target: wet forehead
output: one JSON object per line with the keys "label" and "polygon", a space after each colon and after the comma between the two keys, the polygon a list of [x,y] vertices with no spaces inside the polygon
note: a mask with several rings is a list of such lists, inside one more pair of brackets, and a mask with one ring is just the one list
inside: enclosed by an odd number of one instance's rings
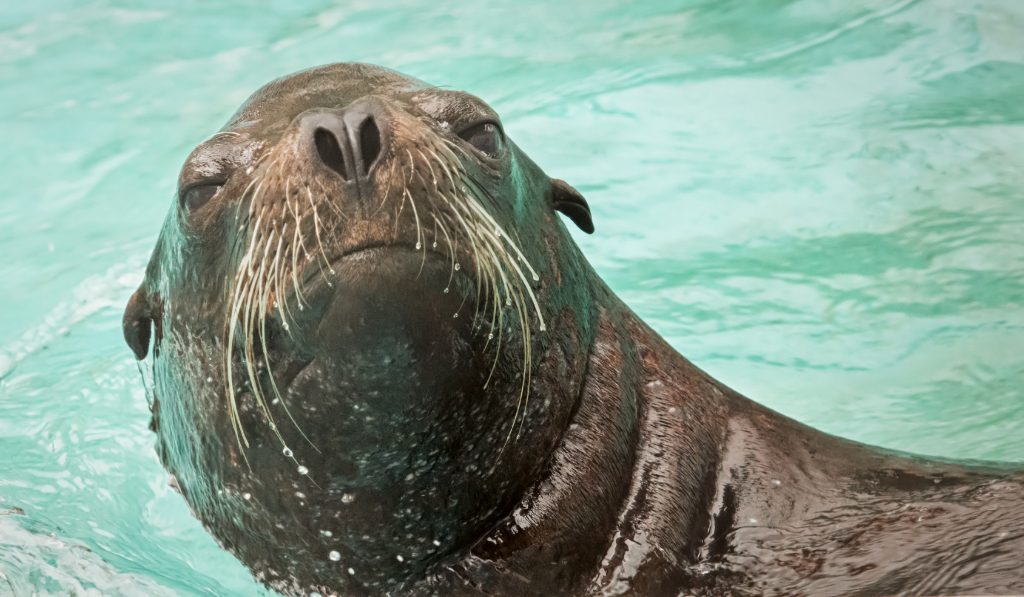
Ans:
{"label": "wet forehead", "polygon": [[371,94],[395,98],[431,88],[428,84],[388,69],[371,65],[343,63],[324,66],[303,71],[272,81],[255,92],[231,119],[227,128],[233,128],[244,123],[258,121],[290,120],[298,114],[310,108],[340,108],[363,96]]}

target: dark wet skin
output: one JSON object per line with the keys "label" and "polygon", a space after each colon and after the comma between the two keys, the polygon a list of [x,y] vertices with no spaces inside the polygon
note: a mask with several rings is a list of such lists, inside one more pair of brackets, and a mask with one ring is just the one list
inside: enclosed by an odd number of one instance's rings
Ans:
{"label": "dark wet skin", "polygon": [[[634,315],[598,278],[570,238],[557,211],[591,232],[587,203],[569,185],[548,177],[503,134],[497,115],[479,99],[367,65],[340,64],[304,71],[266,85],[247,101],[222,132],[199,146],[181,169],[179,202],[171,208],[142,285],[125,312],[125,337],[140,359],[152,348],[157,452],[195,513],[212,534],[262,581],[286,594],[711,595],[790,595],[1024,593],[1024,474],[1009,466],[938,462],[892,453],[825,435],[749,401],[697,369]],[[301,197],[321,207],[320,229],[303,219],[303,238],[321,237],[323,256],[296,267],[299,292],[287,284],[256,310],[267,352],[250,358],[261,380],[274,379],[280,391],[264,414],[244,373],[245,353],[229,349],[243,441],[231,421],[225,359],[233,280],[260,214],[280,223]],[[480,255],[466,241],[451,249],[421,223],[446,210],[437,193],[440,166],[428,156],[449,146],[453,171],[470,185],[496,227],[513,238],[539,279],[525,278],[541,312],[524,309],[518,319],[502,301],[478,292]],[[496,326],[486,315],[495,306],[510,312],[505,326]],[[530,349],[528,400],[521,394],[526,346]],[[414,215],[397,190],[405,187],[421,211]],[[266,255],[295,238],[279,232]]]}

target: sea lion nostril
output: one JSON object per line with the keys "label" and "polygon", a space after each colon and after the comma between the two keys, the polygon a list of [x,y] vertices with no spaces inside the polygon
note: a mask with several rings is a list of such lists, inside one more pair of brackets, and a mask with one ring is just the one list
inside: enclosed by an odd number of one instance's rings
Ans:
{"label": "sea lion nostril", "polygon": [[381,149],[381,136],[380,131],[373,117],[369,115],[363,123],[360,129],[359,134],[360,145],[362,157],[362,166],[365,170],[360,174],[367,175],[373,164],[379,156]]}
{"label": "sea lion nostril", "polygon": [[348,180],[349,176],[346,169],[344,156],[337,137],[330,131],[324,128],[318,127],[314,132],[314,140],[318,154],[323,163],[340,174],[343,179]]}

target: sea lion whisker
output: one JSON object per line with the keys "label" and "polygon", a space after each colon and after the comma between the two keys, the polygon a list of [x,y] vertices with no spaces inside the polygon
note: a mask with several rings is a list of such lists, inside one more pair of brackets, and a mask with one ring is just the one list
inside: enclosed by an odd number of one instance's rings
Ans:
{"label": "sea lion whisker", "polygon": [[422,250],[422,257],[419,270],[416,275],[417,280],[422,273],[426,260],[426,250],[422,241],[422,234],[419,217],[414,198],[410,194],[408,188],[403,192],[407,195],[413,212],[417,234],[417,239],[415,247],[418,250]]}
{"label": "sea lion whisker", "polygon": [[[415,199],[410,192],[407,184],[404,190],[405,194],[407,195],[413,212],[416,229],[416,249],[419,250],[423,247],[423,237],[420,220],[417,209]],[[410,160],[410,165],[414,161],[412,156],[407,149],[406,152]],[[424,259],[425,261],[426,254],[424,250]],[[422,182],[422,176],[420,178]]]}
{"label": "sea lion whisker", "polygon": [[227,334],[225,341],[225,361],[227,394],[229,405],[229,413],[241,453],[245,457],[245,449],[249,444],[248,439],[242,427],[237,405],[237,399],[234,383],[234,371],[232,355],[237,326],[245,300],[246,280],[251,274],[253,256],[258,240],[263,215],[262,210],[252,227],[250,238],[246,251],[240,261],[237,271],[230,301],[231,306]]}
{"label": "sea lion whisker", "polygon": [[388,174],[386,177],[387,181],[387,185],[384,191],[381,195],[381,200],[374,211],[372,216],[376,216],[384,206],[389,199],[393,181],[396,177],[396,171],[399,167],[397,164],[397,160],[391,160],[389,167]]}
{"label": "sea lion whisker", "polygon": [[[481,261],[478,257],[479,253],[480,239],[475,227],[461,215],[458,205],[463,202],[455,201],[449,201],[452,211],[456,216],[469,244],[473,264],[475,269],[477,285],[479,290],[479,269]],[[457,262],[453,265],[453,269],[458,269],[460,264]]]}
{"label": "sea lion whisker", "polygon": [[432,160],[422,153],[422,152],[419,148],[415,149],[422,159],[424,163],[427,167],[432,179],[432,185],[436,192],[437,186],[437,179],[431,162]]}
{"label": "sea lion whisker", "polygon": [[318,251],[329,271],[331,275],[335,274],[333,267],[327,257],[323,247],[320,231],[319,216],[311,191],[306,187],[307,194],[312,211],[312,216],[314,225],[314,229],[317,246]]}
{"label": "sea lion whisker", "polygon": [[285,270],[287,268],[281,266],[282,260],[282,254],[285,250],[284,244],[288,227],[288,221],[283,223],[278,239],[278,244],[272,262],[271,273],[273,281],[273,285],[274,305],[278,311],[281,318],[282,325],[286,331],[290,330],[289,317],[287,306],[281,291],[282,286],[284,286]]}
{"label": "sea lion whisker", "polygon": [[518,421],[520,412],[525,409],[524,402],[524,398],[527,394],[528,381],[529,377],[530,352],[529,348],[530,344],[529,326],[524,323],[525,319],[522,310],[522,301],[521,294],[514,291],[511,295],[516,310],[519,316],[520,332],[522,336],[523,348],[523,354],[520,391],[516,404],[516,409],[512,420],[509,427],[509,431],[495,460],[499,460],[512,437]]}
{"label": "sea lion whisker", "polygon": [[[494,313],[495,309],[499,313],[498,334],[495,351],[495,357],[483,387],[488,388],[496,368],[501,355],[501,349],[504,333],[504,323],[503,310],[499,304],[501,297],[497,289],[497,283],[495,283],[495,297],[493,301],[492,314],[492,331],[493,329]],[[499,263],[497,255],[492,253],[491,257],[494,261],[494,265],[506,294],[510,293],[505,274]]]}
{"label": "sea lion whisker", "polygon": [[440,227],[441,231],[445,238],[449,250],[450,260],[450,273],[448,281],[445,288],[445,292],[447,292],[451,285],[454,275],[454,267],[456,260],[456,248],[453,246],[451,237],[442,221],[435,213],[431,213],[431,217],[434,219],[435,225]]}
{"label": "sea lion whisker", "polygon": [[[281,252],[287,228],[287,221],[279,232],[272,228],[265,242],[264,252],[258,273],[249,279],[256,281],[250,287],[246,310],[245,341],[247,370],[255,399],[266,417],[271,428],[282,445],[286,446],[284,439],[275,423],[260,383],[254,374],[253,363],[256,357],[252,344],[252,329],[253,319],[257,322],[265,369],[274,395],[280,403],[289,419],[301,435],[315,450],[319,451],[295,420],[280,392],[274,375],[266,342],[266,320],[271,308],[269,302],[272,294],[282,319],[282,325],[288,330],[288,317],[286,313],[286,302],[280,292],[281,284],[279,273],[281,261]],[[291,176],[285,179],[285,192],[284,205],[289,206]],[[278,237],[274,258],[268,266],[269,251],[276,233]],[[253,303],[257,294],[259,297],[258,312],[252,312]]]}
{"label": "sea lion whisker", "polygon": [[[523,263],[536,281],[539,277],[530,265],[516,245],[512,243],[507,234],[502,233],[501,237],[506,239],[504,245],[511,247],[519,259],[508,258],[507,262],[518,275],[529,296],[539,323],[540,330],[545,332],[546,326],[540,306],[532,287],[519,263]],[[484,209],[474,202],[469,202],[470,209],[475,210],[489,222],[493,227],[484,229],[484,233],[500,243],[500,238],[495,234],[495,230],[501,230],[500,226]]]}
{"label": "sea lion whisker", "polygon": [[[249,183],[242,191],[239,195],[240,199],[244,201],[245,197],[258,181],[262,180],[262,177],[255,177]],[[236,210],[236,221],[240,216],[242,210]]]}
{"label": "sea lion whisker", "polygon": [[438,159],[438,164],[444,172],[447,178],[450,188],[450,192],[454,193],[458,191],[459,188],[455,181],[455,178],[452,172],[448,167],[448,165],[445,160]]}
{"label": "sea lion whisker", "polygon": [[331,210],[334,214],[338,216],[339,220],[343,220],[347,219],[347,215],[338,207],[336,206],[334,201],[332,201],[329,193],[320,179],[315,179],[322,192],[323,201]]}
{"label": "sea lion whisker", "polygon": [[257,207],[262,207],[258,199],[264,183],[268,180],[271,171],[279,160],[275,159],[267,164],[262,170],[259,182],[254,192],[249,204],[249,216],[252,216]]}
{"label": "sea lion whisker", "polygon": [[[300,311],[304,309],[305,300],[300,285],[298,277],[298,264],[299,248],[306,252],[302,242],[301,227],[301,222],[296,220],[296,225],[291,246],[291,277],[296,303]],[[308,252],[306,258],[308,261]]]}
{"label": "sea lion whisker", "polygon": [[[266,312],[266,304],[257,305],[257,296],[262,300],[262,288],[265,282],[266,259],[276,231],[271,230],[264,243],[264,251],[257,274],[253,278],[248,290],[244,316],[244,345],[245,363],[254,399],[268,421],[271,429],[278,438],[283,443],[280,433],[274,421],[260,383],[256,374],[255,365],[257,358],[253,341],[254,333],[254,326],[262,325],[265,320],[262,314]],[[264,358],[264,366],[268,365]]]}
{"label": "sea lion whisker", "polygon": [[[310,439],[294,418],[284,398],[279,389],[271,367],[269,350],[266,341],[266,316],[258,317],[259,323],[259,335],[267,377],[275,397],[281,405],[288,418],[301,436],[315,451],[320,452],[319,448]],[[270,424],[272,429],[284,448],[288,446],[271,417]],[[267,293],[263,293],[261,297],[260,313],[267,313]],[[270,416],[268,404],[265,413]],[[265,397],[262,401],[266,404]]]}
{"label": "sea lion whisker", "polygon": [[[531,390],[530,384],[532,377],[532,360],[531,356],[532,348],[532,334],[526,314],[526,307],[522,292],[516,289],[512,294],[514,305],[518,320],[523,344],[522,378],[519,399],[522,403],[523,413],[523,420],[521,424],[525,424],[526,410],[528,406]],[[517,415],[519,411],[519,405],[517,401]],[[513,426],[516,421],[513,417]]]}

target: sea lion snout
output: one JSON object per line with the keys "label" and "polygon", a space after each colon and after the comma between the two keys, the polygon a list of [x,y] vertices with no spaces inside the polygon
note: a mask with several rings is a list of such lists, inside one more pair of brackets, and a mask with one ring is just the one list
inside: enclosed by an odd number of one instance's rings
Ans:
{"label": "sea lion snout", "polygon": [[380,99],[372,97],[364,97],[339,110],[316,108],[302,113],[296,118],[301,140],[311,151],[313,159],[339,175],[345,182],[354,183],[367,180],[373,168],[381,159],[384,147],[385,134],[390,118],[388,109]]}

